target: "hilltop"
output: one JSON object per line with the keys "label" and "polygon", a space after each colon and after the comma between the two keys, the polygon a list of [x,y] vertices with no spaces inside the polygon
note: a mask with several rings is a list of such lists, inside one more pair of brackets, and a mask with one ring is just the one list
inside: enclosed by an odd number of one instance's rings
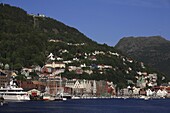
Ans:
{"label": "hilltop", "polygon": [[117,49],[121,51],[122,51],[122,53],[126,54],[131,57],[139,61],[141,61],[150,66],[164,73],[169,76],[170,75],[170,71],[168,67],[169,67],[170,63],[170,41],[167,40],[160,36],[152,36],[150,37],[126,37],[121,39],[115,47]]}
{"label": "hilltop", "polygon": [[[146,65],[122,54],[113,47],[111,47],[105,44],[99,44],[87,37],[76,29],[49,17],[39,14],[29,14],[22,9],[5,4],[0,4],[0,26],[1,24],[0,33],[0,47],[1,51],[0,56],[0,65],[2,69],[8,69],[15,70],[19,71],[25,67],[39,66],[43,67],[52,62],[47,58],[50,53],[54,53],[52,55],[53,62],[57,64],[63,64],[64,72],[62,76],[70,79],[74,78],[83,79],[98,80],[102,80],[111,81],[119,87],[126,87],[129,85],[136,85],[137,81],[139,86],[144,83],[140,81],[140,78],[147,79],[144,84],[153,83],[152,85],[160,84],[167,81],[169,79],[161,80],[164,75],[150,68]],[[151,80],[153,76],[157,76],[156,83]]]}

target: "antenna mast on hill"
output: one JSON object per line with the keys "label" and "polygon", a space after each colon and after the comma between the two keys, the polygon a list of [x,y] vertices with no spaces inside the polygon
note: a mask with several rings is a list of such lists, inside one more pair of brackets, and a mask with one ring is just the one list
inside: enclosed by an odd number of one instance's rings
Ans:
{"label": "antenna mast on hill", "polygon": [[33,16],[34,24],[34,28],[37,28],[35,27],[39,28],[38,20],[34,14]]}

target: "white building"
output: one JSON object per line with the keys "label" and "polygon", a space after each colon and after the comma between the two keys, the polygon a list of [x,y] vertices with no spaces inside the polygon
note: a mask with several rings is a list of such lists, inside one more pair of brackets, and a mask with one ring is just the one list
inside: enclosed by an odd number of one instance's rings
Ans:
{"label": "white building", "polygon": [[53,68],[65,68],[65,64],[61,62],[54,62],[50,63],[48,63],[44,66],[46,67]]}

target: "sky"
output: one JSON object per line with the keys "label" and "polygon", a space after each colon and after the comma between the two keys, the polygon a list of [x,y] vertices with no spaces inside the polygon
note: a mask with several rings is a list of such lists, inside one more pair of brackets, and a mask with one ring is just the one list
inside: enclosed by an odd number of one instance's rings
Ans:
{"label": "sky", "polygon": [[22,8],[30,14],[43,14],[47,16],[55,19],[67,25],[75,28],[91,39],[101,44],[106,44],[110,46],[116,45],[121,38],[125,37],[134,36],[134,37],[141,36],[161,36],[170,41],[170,0],[0,0],[1,4],[2,3],[10,4],[12,6],[16,6]]}

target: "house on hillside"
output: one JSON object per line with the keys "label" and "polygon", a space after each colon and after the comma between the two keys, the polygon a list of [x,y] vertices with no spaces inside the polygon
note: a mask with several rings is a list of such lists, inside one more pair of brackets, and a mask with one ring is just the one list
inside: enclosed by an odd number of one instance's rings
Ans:
{"label": "house on hillside", "polygon": [[97,67],[99,70],[108,69],[112,69],[112,66],[108,65],[100,64],[102,65],[98,65]]}
{"label": "house on hillside", "polygon": [[34,70],[38,72],[41,72],[41,68],[38,64],[38,66],[35,66]]}
{"label": "house on hillside", "polygon": [[51,73],[55,70],[58,69],[64,69],[66,67],[64,63],[60,62],[51,62],[53,63],[48,63],[42,68],[42,72]]}
{"label": "house on hillside", "polygon": [[78,68],[75,66],[68,66],[68,70],[70,71],[74,71]]}
{"label": "house on hillside", "polygon": [[[28,80],[29,78],[29,74],[32,72],[34,72],[34,69],[30,67],[31,68],[22,68],[21,73],[21,74],[26,76]],[[30,77],[30,79],[31,79],[31,78]]]}
{"label": "house on hillside", "polygon": [[93,71],[91,70],[84,70],[84,72],[90,75],[91,74],[93,74]]}
{"label": "house on hillside", "polygon": [[101,51],[95,51],[94,53],[97,55],[102,54],[100,55],[105,55],[105,52]]}
{"label": "house on hillside", "polygon": [[83,69],[78,69],[74,72],[76,72],[76,74],[83,74]]}
{"label": "house on hillside", "polygon": [[89,60],[93,61],[97,61],[97,60],[96,56],[91,56],[90,55]]}
{"label": "house on hillside", "polygon": [[148,84],[148,86],[157,86],[157,78],[158,78],[156,73],[152,73],[154,74],[148,74],[147,78],[149,79]]}
{"label": "house on hillside", "polygon": [[61,49],[59,50],[60,54],[65,53],[69,53],[69,51],[65,49],[63,50]]}
{"label": "house on hillside", "polygon": [[120,54],[109,51],[108,53],[111,55],[116,56],[120,56],[118,55]]}
{"label": "house on hillside", "polygon": [[136,86],[137,84],[137,87],[144,88],[146,87],[146,81],[144,77],[145,76],[140,76],[139,78],[138,76],[137,82]]}
{"label": "house on hillside", "polygon": [[68,64],[74,62],[70,60],[67,61],[63,61],[63,63]]}
{"label": "house on hillside", "polygon": [[60,57],[57,57],[56,60],[61,61],[64,59]]}

